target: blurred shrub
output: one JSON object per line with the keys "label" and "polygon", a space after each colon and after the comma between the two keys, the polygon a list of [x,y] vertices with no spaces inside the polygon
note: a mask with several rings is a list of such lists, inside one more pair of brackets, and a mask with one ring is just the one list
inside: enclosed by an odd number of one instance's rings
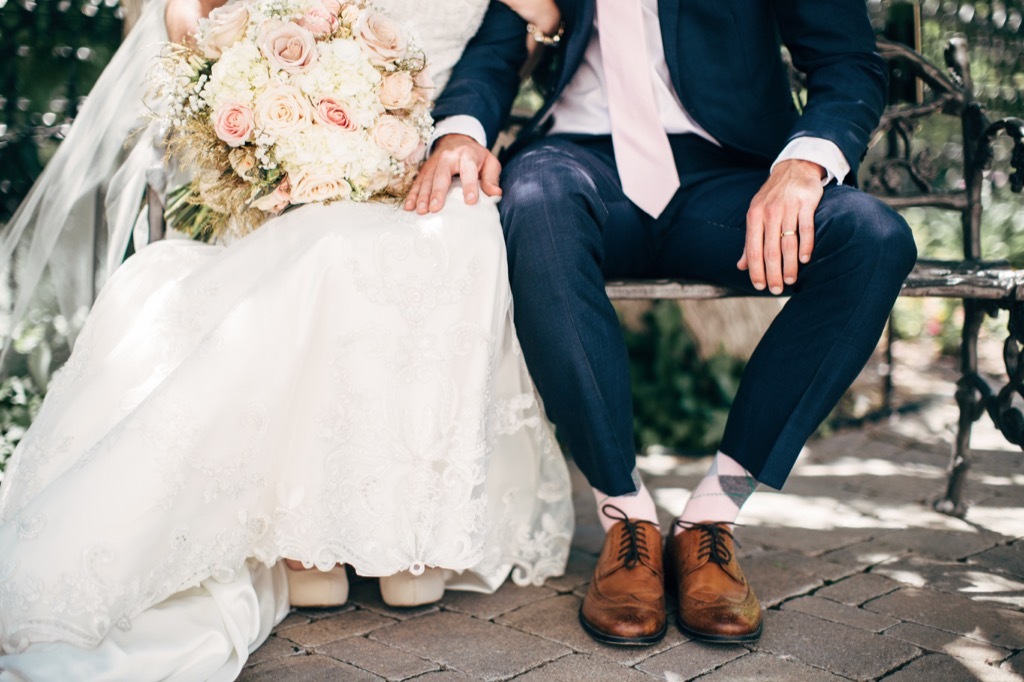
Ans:
{"label": "blurred shrub", "polygon": [[643,316],[640,326],[624,325],[626,344],[629,351],[634,408],[634,438],[638,452],[655,445],[681,451],[706,452],[715,450],[724,430],[726,420],[745,362],[720,354],[705,360],[699,357],[696,344],[685,328],[679,305],[673,301],[656,301]]}
{"label": "blurred shrub", "polygon": [[117,0],[0,0],[0,223],[8,220],[56,148],[96,79],[119,45],[122,35],[122,10]]}

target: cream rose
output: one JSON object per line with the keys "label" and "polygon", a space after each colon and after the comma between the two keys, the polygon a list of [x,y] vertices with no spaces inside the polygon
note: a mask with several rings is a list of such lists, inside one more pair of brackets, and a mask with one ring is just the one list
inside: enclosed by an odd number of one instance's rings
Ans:
{"label": "cream rose", "polygon": [[248,27],[250,15],[246,4],[241,2],[224,5],[211,11],[208,17],[203,24],[198,45],[204,56],[209,59],[219,59],[224,51],[234,44],[244,36]]}
{"label": "cream rose", "polygon": [[307,12],[299,21],[299,25],[307,30],[316,37],[320,38],[324,38],[333,34],[338,24],[338,20],[337,13],[333,14],[327,9],[323,7],[314,7]]}
{"label": "cream rose", "polygon": [[400,71],[386,75],[383,80],[379,97],[381,103],[386,109],[391,110],[406,109],[415,102],[414,81],[410,73]]}
{"label": "cream rose", "polygon": [[353,27],[353,33],[356,39],[369,53],[371,62],[379,66],[383,66],[405,58],[408,48],[408,42],[405,34],[396,22],[382,14],[371,10],[365,12],[358,18]]}
{"label": "cream rose", "polygon": [[378,171],[366,180],[366,189],[369,194],[372,195],[387,189],[392,179],[392,177],[390,173],[383,171]]}
{"label": "cream rose", "polygon": [[431,93],[435,88],[435,84],[430,73],[428,68],[425,68],[414,76],[415,94],[421,101],[428,102],[431,100]]}
{"label": "cream rose", "polygon": [[351,186],[344,180],[334,175],[330,175],[321,171],[311,169],[300,171],[295,174],[291,195],[291,202],[297,204],[320,202],[345,199],[351,195]]}
{"label": "cream rose", "polygon": [[363,11],[358,6],[351,4],[347,4],[340,10],[340,17],[342,21],[352,27],[357,22]]}
{"label": "cream rose", "polygon": [[262,211],[274,214],[278,214],[284,210],[291,203],[290,184],[288,177],[285,177],[273,192],[258,199],[253,202],[253,206]]}
{"label": "cream rose", "polygon": [[386,152],[398,160],[404,160],[415,152],[421,141],[420,137],[416,129],[395,116],[382,115],[371,131],[371,135],[375,143]]}
{"label": "cream rose", "polygon": [[416,148],[413,151],[404,161],[407,168],[413,168],[422,162],[426,158],[427,146],[424,142],[420,141]]}
{"label": "cream rose", "polygon": [[392,176],[389,181],[388,185],[386,189],[387,193],[393,196],[402,197],[408,193],[416,174],[410,171],[405,173]]}
{"label": "cream rose", "polygon": [[220,106],[213,114],[214,130],[217,137],[232,147],[238,147],[244,144],[252,134],[254,126],[253,112],[246,105],[235,103],[227,103]]}
{"label": "cream rose", "polygon": [[310,103],[298,88],[281,84],[267,88],[255,101],[255,121],[259,130],[276,137],[286,136],[295,133],[311,123],[312,115]]}
{"label": "cream rose", "polygon": [[358,128],[357,124],[353,121],[347,109],[341,104],[332,98],[325,98],[320,100],[314,111],[317,120],[321,123],[339,128],[348,131],[353,131]]}
{"label": "cream rose", "polygon": [[259,42],[259,47],[271,65],[291,73],[298,73],[306,70],[317,58],[316,40],[311,32],[293,22],[283,22],[276,25],[271,24],[263,33]]}

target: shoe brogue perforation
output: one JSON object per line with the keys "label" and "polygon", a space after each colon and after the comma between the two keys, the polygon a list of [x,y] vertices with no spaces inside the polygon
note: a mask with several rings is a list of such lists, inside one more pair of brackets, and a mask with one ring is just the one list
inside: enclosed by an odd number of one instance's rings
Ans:
{"label": "shoe brogue perforation", "polygon": [[661,640],[666,630],[663,563],[660,529],[654,522],[629,519],[623,511],[609,504],[602,510],[617,521],[608,531],[593,577],[580,609],[579,617],[584,630],[597,640],[605,643],[623,645],[649,645]]}
{"label": "shoe brogue perforation", "polygon": [[666,577],[678,599],[677,624],[684,633],[701,641],[727,643],[756,641],[763,630],[760,603],[745,577],[733,549],[734,539],[727,524],[710,522],[692,523],[678,520],[674,523],[683,531],[668,537],[665,555]]}

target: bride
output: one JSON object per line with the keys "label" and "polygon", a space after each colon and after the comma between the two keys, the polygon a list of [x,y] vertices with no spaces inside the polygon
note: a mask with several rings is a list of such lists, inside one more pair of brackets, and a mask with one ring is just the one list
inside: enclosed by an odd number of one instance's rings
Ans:
{"label": "bride", "polygon": [[[493,592],[510,574],[519,585],[561,574],[566,563],[573,517],[566,469],[514,338],[504,249],[494,198],[483,196],[473,204],[452,196],[441,213],[421,217],[394,204],[340,202],[293,209],[229,245],[208,245],[184,239],[158,241],[142,249],[113,272],[0,485],[0,680],[235,679],[248,655],[289,611],[289,587],[329,586],[334,603],[345,600],[345,564],[362,576],[382,577],[382,592],[393,604],[439,599],[445,588]],[[438,92],[487,11],[512,11],[488,0],[387,0],[377,4],[419,33]],[[0,256],[29,224],[42,219],[80,179],[69,171],[76,144],[89,145],[75,130],[0,239]],[[119,70],[136,68],[137,53],[166,37],[162,1],[154,0],[104,75],[108,96],[125,80]],[[150,135],[140,136],[114,186],[134,186],[146,172]],[[206,0],[168,0],[166,27],[178,38]],[[109,211],[111,253],[122,253],[137,211]],[[31,254],[38,237],[72,227],[77,211],[68,209],[56,223],[30,225]],[[551,0],[516,2],[517,10],[551,12]],[[117,102],[99,101],[94,105],[119,112]]]}

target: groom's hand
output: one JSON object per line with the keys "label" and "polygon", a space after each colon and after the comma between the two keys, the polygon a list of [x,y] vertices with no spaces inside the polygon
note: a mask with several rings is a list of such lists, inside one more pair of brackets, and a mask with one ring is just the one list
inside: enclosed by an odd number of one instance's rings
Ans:
{"label": "groom's hand", "polygon": [[744,251],[737,265],[740,270],[747,270],[755,289],[762,290],[766,287],[774,294],[782,294],[783,286],[795,283],[799,265],[809,262],[814,244],[814,214],[823,193],[822,180],[826,171],[818,164],[802,160],[792,159],[778,163],[768,179],[753,199],[746,216],[746,239]]}
{"label": "groom's hand", "polygon": [[469,136],[458,134],[449,134],[437,139],[429,156],[422,166],[411,188],[404,204],[405,210],[414,210],[421,215],[431,212],[437,212],[442,209],[453,178],[457,176],[461,178],[465,202],[471,205],[476,203],[481,190],[489,196],[501,196],[501,190],[498,185],[502,166],[494,155]]}

